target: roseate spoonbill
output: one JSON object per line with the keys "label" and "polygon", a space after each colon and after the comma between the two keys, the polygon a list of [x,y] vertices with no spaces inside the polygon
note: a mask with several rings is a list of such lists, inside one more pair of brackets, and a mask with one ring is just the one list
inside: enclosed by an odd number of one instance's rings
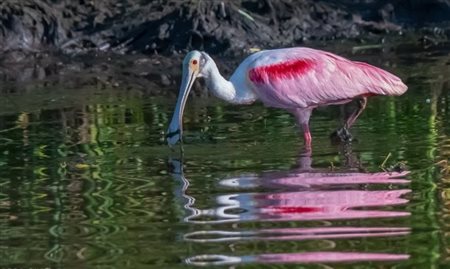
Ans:
{"label": "roseate spoonbill", "polygon": [[309,121],[312,110],[320,106],[343,104],[355,99],[359,101],[358,106],[347,119],[343,127],[337,132],[344,140],[350,138],[348,130],[365,108],[368,96],[379,95],[401,95],[407,90],[407,86],[397,77],[388,72],[365,63],[352,61],[328,52],[309,48],[298,47],[260,51],[249,56],[241,63],[228,81],[220,73],[214,61],[207,53],[199,51],[192,51],[187,54],[183,62],[183,71],[181,85],[174,113],[167,132],[167,140],[170,147],[182,139],[182,120],[183,112],[189,93],[196,78],[203,77],[206,81],[207,87],[219,98],[234,104],[250,104],[257,100],[261,101],[267,106],[285,109],[295,115],[297,123],[304,133],[305,146],[310,149],[311,141],[311,136],[309,128]]}

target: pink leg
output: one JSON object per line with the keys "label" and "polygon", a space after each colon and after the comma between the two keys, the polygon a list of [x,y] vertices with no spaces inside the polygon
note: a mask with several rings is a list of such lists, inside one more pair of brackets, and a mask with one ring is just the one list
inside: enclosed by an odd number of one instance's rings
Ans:
{"label": "pink leg", "polygon": [[304,133],[304,141],[305,147],[307,150],[307,151],[311,149],[311,145],[312,139],[311,134],[309,129],[309,125],[308,123],[304,123],[301,125]]}
{"label": "pink leg", "polygon": [[312,140],[311,134],[309,128],[309,124],[307,123],[303,123],[302,126],[301,126],[304,133],[304,139],[305,143],[310,144]]}
{"label": "pink leg", "polygon": [[290,111],[295,115],[295,116],[297,120],[297,124],[301,127],[304,134],[304,139],[305,147],[310,150],[311,146],[312,139],[309,127],[309,119],[311,115],[312,109],[294,109]]}

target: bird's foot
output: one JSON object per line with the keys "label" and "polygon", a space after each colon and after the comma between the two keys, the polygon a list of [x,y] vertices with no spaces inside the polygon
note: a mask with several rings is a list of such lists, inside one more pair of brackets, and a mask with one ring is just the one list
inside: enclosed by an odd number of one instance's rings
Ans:
{"label": "bird's foot", "polygon": [[349,132],[347,128],[343,127],[343,128],[338,129],[331,134],[330,137],[334,142],[348,142],[346,143],[353,141],[353,137],[351,133]]}

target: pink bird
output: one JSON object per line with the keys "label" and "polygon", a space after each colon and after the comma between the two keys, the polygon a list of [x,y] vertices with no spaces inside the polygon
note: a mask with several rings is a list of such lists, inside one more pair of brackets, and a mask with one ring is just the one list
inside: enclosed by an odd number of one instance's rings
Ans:
{"label": "pink bird", "polygon": [[302,128],[306,147],[310,148],[312,139],[309,127],[309,120],[313,109],[320,106],[336,105],[347,103],[355,99],[359,101],[358,106],[347,119],[343,127],[335,132],[344,140],[352,139],[348,130],[365,108],[367,101],[367,97],[375,95],[401,95],[407,90],[407,86],[396,76],[388,72],[365,63],[352,61],[328,52],[309,48],[300,47],[260,51],[248,56],[235,71],[228,81],[220,73],[214,61],[206,52],[192,51],[187,54],[183,62],[183,69],[182,82],[174,113],[167,132],[167,142],[171,146],[182,140],[182,116],[188,95],[196,78],[203,77],[207,86],[215,96],[233,104],[250,104],[259,99],[267,106],[285,109],[295,116],[298,125]]}

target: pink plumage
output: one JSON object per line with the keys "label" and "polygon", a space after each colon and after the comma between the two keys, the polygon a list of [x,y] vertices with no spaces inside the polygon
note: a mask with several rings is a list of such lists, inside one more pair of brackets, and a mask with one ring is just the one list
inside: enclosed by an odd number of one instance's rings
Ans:
{"label": "pink plumage", "polygon": [[358,107],[346,120],[345,126],[334,133],[345,142],[351,140],[351,136],[347,129],[351,127],[366,106],[367,97],[375,95],[401,95],[407,90],[406,86],[399,78],[388,72],[368,64],[352,61],[328,52],[307,48],[288,48],[262,51],[251,55],[242,62],[228,81],[220,73],[212,58],[204,52],[192,51],[184,58],[182,83],[173,116],[169,125],[167,139],[169,145],[173,145],[182,139],[182,117],[185,104],[194,80],[198,77],[202,77],[206,80],[206,84],[213,94],[226,101],[235,104],[249,104],[258,99],[266,105],[285,109],[295,115],[298,125],[303,129],[305,144],[309,150],[312,138],[309,129],[309,120],[313,109],[319,106],[347,103],[354,99],[358,100]]}
{"label": "pink plumage", "polygon": [[269,106],[284,108],[306,108],[324,105],[344,103],[361,96],[382,95],[402,95],[407,89],[406,85],[397,77],[383,70],[365,63],[351,61],[328,52],[307,48],[290,48],[264,51],[250,56],[251,61],[247,62],[248,77],[251,87],[262,101]]}

